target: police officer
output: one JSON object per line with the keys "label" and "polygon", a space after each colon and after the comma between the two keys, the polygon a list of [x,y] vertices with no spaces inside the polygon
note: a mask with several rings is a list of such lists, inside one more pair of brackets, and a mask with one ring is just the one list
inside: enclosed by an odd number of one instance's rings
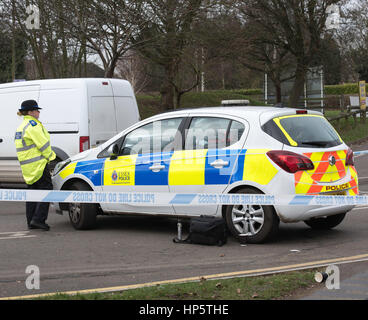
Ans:
{"label": "police officer", "polygon": [[[56,158],[55,154],[52,150],[50,144],[50,135],[38,119],[40,114],[40,108],[35,100],[27,100],[21,103],[21,107],[17,115],[24,116],[23,122],[17,129],[15,136],[15,144],[17,152],[17,156],[20,163],[23,177],[29,189],[48,190],[53,189],[48,163]],[[50,228],[46,221],[49,209],[49,203],[45,202],[26,202],[26,216],[29,229],[42,229],[48,231]]]}

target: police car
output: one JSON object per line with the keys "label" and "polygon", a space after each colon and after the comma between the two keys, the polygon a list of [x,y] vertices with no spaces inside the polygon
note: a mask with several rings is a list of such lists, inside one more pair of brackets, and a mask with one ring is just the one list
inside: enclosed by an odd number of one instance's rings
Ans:
{"label": "police car", "polygon": [[[358,180],[352,152],[320,112],[287,108],[243,106],[239,107],[215,107],[176,111],[157,115],[135,124],[96,148],[86,151],[58,164],[54,171],[53,182],[56,190],[87,190],[107,192],[209,193],[226,194],[236,193],[280,195],[358,195]],[[264,242],[274,235],[280,222],[294,222],[303,221],[312,228],[327,229],[337,226],[344,218],[346,213],[352,209],[352,205],[313,206],[305,205],[295,206],[277,205],[273,206],[253,205],[220,205],[196,206],[168,205],[156,206],[109,203],[92,204],[88,203],[60,203],[60,210],[68,210],[71,223],[76,229],[88,229],[96,226],[96,216],[102,214],[136,213],[156,215],[160,214],[178,217],[189,217],[207,215],[223,217],[234,238],[252,243]]]}

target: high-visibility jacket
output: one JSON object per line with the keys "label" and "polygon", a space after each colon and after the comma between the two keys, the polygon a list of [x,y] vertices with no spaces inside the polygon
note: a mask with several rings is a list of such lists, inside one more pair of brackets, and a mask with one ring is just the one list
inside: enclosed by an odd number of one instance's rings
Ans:
{"label": "high-visibility jacket", "polygon": [[31,116],[27,115],[22,123],[17,129],[15,136],[15,143],[18,159],[21,166],[23,177],[26,183],[30,185],[36,182],[41,178],[46,165],[48,163],[57,157],[51,148],[50,141],[50,135],[39,120]]}

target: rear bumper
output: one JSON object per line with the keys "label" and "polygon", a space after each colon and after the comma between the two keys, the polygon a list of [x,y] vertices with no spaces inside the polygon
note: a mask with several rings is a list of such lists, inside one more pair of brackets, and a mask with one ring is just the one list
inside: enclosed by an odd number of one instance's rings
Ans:
{"label": "rear bumper", "polygon": [[356,206],[352,205],[346,205],[344,206],[275,206],[276,211],[281,221],[286,222],[295,222],[308,220],[314,218],[333,215],[347,212],[351,210]]}
{"label": "rear bumper", "polygon": [[[295,222],[308,220],[314,218],[333,215],[347,212],[353,209],[354,205],[298,205],[283,205],[281,206],[274,206],[277,213],[281,221],[286,222]],[[296,181],[293,175],[291,175],[281,170],[275,180],[275,184],[265,190],[265,194],[269,194],[284,195],[282,194],[297,195],[332,195],[332,192],[323,193],[325,192],[310,194],[302,193],[297,191],[295,187]],[[352,196],[359,193],[358,188],[358,181],[357,177],[351,174],[350,169],[347,175],[342,179],[331,184],[323,183],[316,185],[322,187],[333,185],[334,186],[349,185],[348,189],[341,190],[341,193]],[[351,186],[351,181],[356,182]]]}

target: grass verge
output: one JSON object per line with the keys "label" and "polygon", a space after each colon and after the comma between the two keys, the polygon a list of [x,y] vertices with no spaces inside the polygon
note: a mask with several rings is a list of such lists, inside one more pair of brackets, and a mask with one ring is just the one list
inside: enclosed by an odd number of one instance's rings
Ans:
{"label": "grass verge", "polygon": [[363,138],[368,137],[368,118],[365,123],[361,122],[359,118],[355,123],[351,117],[347,121],[343,120],[338,123],[332,122],[331,123],[344,141],[347,143],[351,143],[359,140]]}
{"label": "grass verge", "polygon": [[37,298],[39,300],[264,300],[289,299],[296,293],[312,287],[316,284],[314,276],[316,269],[310,269],[262,276],[250,277],[243,277],[227,279],[207,280],[202,280],[198,282],[192,282],[180,284],[167,284],[128,290],[110,293],[101,293],[79,294],[74,295],[58,294],[50,296]]}

